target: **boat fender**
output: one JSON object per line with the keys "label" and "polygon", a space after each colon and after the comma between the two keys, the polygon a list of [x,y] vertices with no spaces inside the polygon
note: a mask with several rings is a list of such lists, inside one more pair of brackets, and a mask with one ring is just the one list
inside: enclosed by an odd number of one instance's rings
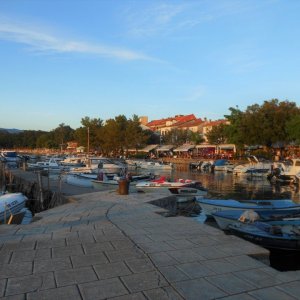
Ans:
{"label": "boat fender", "polygon": [[274,225],[270,227],[270,234],[278,235],[282,235],[282,231],[280,227],[275,225]]}

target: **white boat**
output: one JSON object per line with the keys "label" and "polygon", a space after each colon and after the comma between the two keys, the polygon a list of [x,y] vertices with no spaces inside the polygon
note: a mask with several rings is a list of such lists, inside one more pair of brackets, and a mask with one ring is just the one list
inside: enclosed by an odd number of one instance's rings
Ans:
{"label": "white boat", "polygon": [[109,173],[119,173],[126,168],[126,165],[123,164],[116,161],[112,160],[108,158],[100,157],[90,157],[85,161],[86,167],[94,171],[92,172],[98,173],[99,168],[100,169],[104,170],[104,172]]}
{"label": "white boat", "polygon": [[268,161],[262,161],[258,160],[256,156],[251,156],[247,158],[249,162],[250,163],[235,166],[233,169],[233,174],[236,175],[249,175],[256,176],[256,174],[262,175],[263,173],[266,177],[270,172],[272,167],[272,163]]}
{"label": "white boat", "polygon": [[214,212],[225,210],[247,210],[251,209],[259,211],[259,210],[274,209],[274,210],[279,209],[291,209],[300,208],[300,205],[296,204],[291,200],[246,200],[242,201],[227,199],[229,200],[219,199],[204,199],[200,197],[196,197],[196,200],[199,204],[203,211],[206,216],[212,216]]}
{"label": "white boat", "polygon": [[281,182],[294,182],[298,181],[300,173],[300,159],[291,159],[286,162],[278,162],[274,163],[269,177],[270,179]]}
{"label": "white boat", "polygon": [[55,172],[55,171],[59,172],[62,170],[62,166],[58,163],[56,159],[52,158],[51,158],[47,161],[41,161],[34,163],[28,163],[27,166],[29,169],[51,171]]}
{"label": "white boat", "polygon": [[100,189],[104,186],[115,186],[119,185],[119,181],[122,179],[126,178],[130,184],[130,185],[134,185],[138,184],[138,182],[146,180],[151,178],[152,174],[148,174],[132,176],[130,174],[125,177],[122,175],[120,176],[116,174],[111,174],[109,175],[105,173],[100,172],[98,175],[97,179],[95,179],[91,181],[94,188],[99,189]]}
{"label": "white boat", "polygon": [[60,161],[60,163],[62,166],[75,167],[83,167],[84,165],[83,159],[79,157],[73,156],[69,156],[71,157],[66,157],[65,159]]}
{"label": "white boat", "polygon": [[169,163],[165,163],[158,161],[140,161],[138,165],[138,167],[142,168],[143,169],[152,170],[156,170],[171,171],[173,168],[173,164]]}
{"label": "white boat", "polygon": [[187,179],[179,179],[175,181],[167,181],[165,177],[163,176],[155,180],[147,181],[143,181],[136,184],[136,188],[138,192],[153,193],[159,193],[168,195],[185,196],[189,197],[202,196],[206,194],[207,190],[202,186],[201,182]]}
{"label": "white boat", "polygon": [[79,173],[81,172],[75,173],[70,172],[63,175],[63,180],[68,184],[77,186],[90,188],[93,187],[92,180],[94,180],[97,178],[97,174],[95,173]]}
{"label": "white boat", "polygon": [[7,194],[0,195],[0,223],[7,222],[11,215],[13,215],[17,213],[22,209],[25,207],[26,202],[28,199],[26,196],[21,193],[5,193]]}

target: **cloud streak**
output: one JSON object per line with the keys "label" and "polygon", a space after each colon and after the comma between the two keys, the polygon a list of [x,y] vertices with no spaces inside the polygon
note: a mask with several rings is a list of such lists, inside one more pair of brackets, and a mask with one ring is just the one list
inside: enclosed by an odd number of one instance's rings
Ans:
{"label": "cloud streak", "polygon": [[64,39],[47,33],[35,28],[22,24],[18,24],[7,21],[0,21],[0,39],[30,46],[33,51],[47,53],[67,53],[90,54],[106,57],[132,61],[137,60],[156,60],[142,53],[141,53],[123,48],[121,48],[98,44],[94,44],[82,41]]}

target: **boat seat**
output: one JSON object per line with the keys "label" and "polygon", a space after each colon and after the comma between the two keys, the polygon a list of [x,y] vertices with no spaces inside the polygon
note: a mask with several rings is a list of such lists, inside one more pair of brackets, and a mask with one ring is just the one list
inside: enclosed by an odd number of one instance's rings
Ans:
{"label": "boat seat", "polygon": [[25,214],[25,211],[24,211],[17,213],[13,215],[10,215],[9,220],[8,218],[7,224],[21,224]]}

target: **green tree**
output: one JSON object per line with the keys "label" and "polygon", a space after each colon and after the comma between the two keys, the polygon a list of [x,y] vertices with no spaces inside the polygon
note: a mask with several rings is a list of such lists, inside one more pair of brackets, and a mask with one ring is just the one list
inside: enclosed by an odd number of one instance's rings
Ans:
{"label": "green tree", "polygon": [[72,141],[74,138],[74,131],[70,126],[63,124],[65,123],[60,123],[59,126],[50,132],[50,137],[54,146],[57,148],[62,150],[66,148],[66,144],[68,141]]}
{"label": "green tree", "polygon": [[247,107],[246,111],[242,112],[238,109],[230,108],[231,114],[232,115],[226,116],[230,123],[227,133],[228,141],[237,145],[241,146],[245,144],[250,145],[262,145],[270,148],[272,144],[280,142],[283,143],[289,143],[289,138],[286,129],[286,125],[295,115],[299,114],[299,109],[294,102],[284,101],[281,102],[277,99],[273,99],[269,101],[265,101],[262,105],[255,104]]}
{"label": "green tree", "polygon": [[132,119],[127,120],[127,125],[125,131],[125,147],[127,152],[129,148],[133,148],[136,149],[141,148],[141,146],[145,144],[145,143],[148,138],[148,132],[143,130],[140,123],[139,119],[137,115],[133,115]]}
{"label": "green tree", "polygon": [[213,127],[211,131],[206,134],[209,143],[217,145],[218,144],[226,143],[227,142],[228,132],[227,134],[228,129],[228,125],[224,124],[220,124],[218,125]]}
{"label": "green tree", "polygon": [[290,141],[295,143],[298,145],[300,145],[300,114],[296,114],[298,115],[294,115],[286,124],[286,131],[288,135],[288,137]]}
{"label": "green tree", "polygon": [[94,150],[99,151],[101,150],[102,137],[103,121],[99,118],[92,118],[86,116],[86,117],[82,118],[81,121],[82,126],[76,129],[74,133],[74,138],[79,144],[80,145]]}

